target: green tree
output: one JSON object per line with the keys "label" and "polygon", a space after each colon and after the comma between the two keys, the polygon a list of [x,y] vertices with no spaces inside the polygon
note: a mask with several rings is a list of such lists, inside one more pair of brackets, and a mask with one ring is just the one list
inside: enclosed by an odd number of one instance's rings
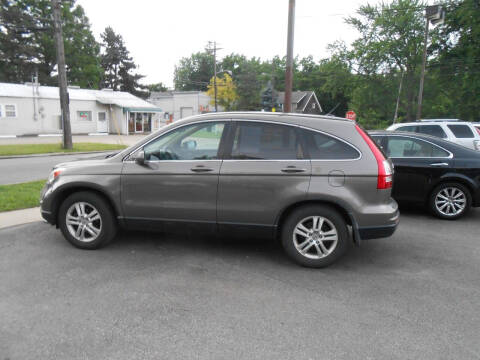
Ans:
{"label": "green tree", "polygon": [[423,111],[431,117],[444,117],[478,121],[480,117],[480,104],[478,100],[480,93],[480,73],[479,69],[480,61],[480,6],[477,0],[451,0],[445,4],[446,8],[445,24],[439,27],[432,35],[432,44],[429,48],[430,61],[427,67],[424,96],[425,102]]}
{"label": "green tree", "polygon": [[103,79],[102,86],[117,90],[126,91],[138,96],[145,97],[149,96],[147,91],[142,91],[146,87],[138,83],[144,76],[136,73],[132,73],[137,67],[125,45],[121,35],[115,33],[111,27],[107,27],[101,35],[102,39],[102,46],[104,50],[101,56],[101,63],[105,73]]}
{"label": "green tree", "polygon": [[349,56],[357,73],[355,90],[352,96],[352,105],[359,113],[360,119],[367,119],[373,124],[381,124],[387,120],[393,118],[396,100],[396,90],[391,85],[398,84],[399,74],[404,73],[403,91],[401,101],[401,117],[408,121],[414,119],[418,82],[418,76],[422,59],[424,26],[425,22],[422,12],[424,8],[424,3],[418,0],[395,0],[390,3],[382,3],[378,5],[367,5],[359,7],[356,17],[350,17],[346,21],[360,33],[360,37],[353,42]]}
{"label": "green tree", "polygon": [[179,64],[175,66],[174,77],[174,85],[176,90],[190,91],[191,90],[206,91],[210,80],[214,72],[214,60],[211,54],[204,52],[197,52],[189,57],[185,57],[180,60]]}
{"label": "green tree", "polygon": [[[37,69],[40,83],[50,85],[56,85],[56,57],[51,4],[51,0],[0,0],[0,81],[19,82],[30,81],[33,74]],[[99,60],[99,46],[96,42],[90,28],[89,21],[82,7],[73,0],[62,1],[62,9],[63,29],[67,75],[70,84],[91,88],[97,88],[102,74],[102,70]]]}

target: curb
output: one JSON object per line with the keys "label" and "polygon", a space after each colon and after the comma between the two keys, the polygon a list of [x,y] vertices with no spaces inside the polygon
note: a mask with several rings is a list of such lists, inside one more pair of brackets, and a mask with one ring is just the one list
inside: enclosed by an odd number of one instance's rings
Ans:
{"label": "curb", "polygon": [[[13,135],[0,135],[0,139],[5,138],[18,138],[39,137],[61,137],[64,135],[61,133],[47,133],[45,134],[33,134]],[[72,136],[106,136],[111,135],[110,133],[102,132],[100,133],[86,133],[72,134]]]}
{"label": "curb", "polygon": [[[78,155],[89,154],[113,153],[114,152],[118,150],[108,150],[106,151],[99,151],[77,152],[68,152],[52,153],[30,154],[22,155],[0,156],[0,160],[6,159],[23,158],[41,157],[54,156]],[[120,149],[117,151],[121,151],[125,149]]]}

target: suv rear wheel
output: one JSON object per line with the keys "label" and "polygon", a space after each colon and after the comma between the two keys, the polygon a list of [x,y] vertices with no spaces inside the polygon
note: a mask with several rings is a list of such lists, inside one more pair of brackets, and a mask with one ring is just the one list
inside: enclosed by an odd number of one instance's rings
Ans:
{"label": "suv rear wheel", "polygon": [[308,205],[300,208],[294,211],[288,216],[282,228],[281,238],[283,247],[288,255],[296,262],[304,266],[318,268],[328,266],[342,256],[346,252],[348,237],[348,232],[346,224],[343,218],[336,210],[329,206],[319,205],[312,206]]}
{"label": "suv rear wheel", "polygon": [[453,220],[462,217],[469,209],[471,205],[471,195],[469,190],[464,185],[457,183],[442,183],[433,190],[429,200],[429,206],[432,213],[439,218]]}
{"label": "suv rear wheel", "polygon": [[116,222],[109,204],[100,196],[91,192],[79,192],[71,195],[66,198],[59,209],[58,220],[59,226],[66,239],[74,246],[83,249],[96,249],[102,247],[113,239],[117,230]]}

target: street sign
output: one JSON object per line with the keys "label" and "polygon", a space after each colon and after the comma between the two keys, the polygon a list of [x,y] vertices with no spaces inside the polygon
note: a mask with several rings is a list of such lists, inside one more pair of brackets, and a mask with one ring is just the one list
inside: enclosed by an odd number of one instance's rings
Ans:
{"label": "street sign", "polygon": [[351,110],[347,112],[345,117],[350,120],[351,120],[355,121],[356,119],[356,113],[353,111]]}

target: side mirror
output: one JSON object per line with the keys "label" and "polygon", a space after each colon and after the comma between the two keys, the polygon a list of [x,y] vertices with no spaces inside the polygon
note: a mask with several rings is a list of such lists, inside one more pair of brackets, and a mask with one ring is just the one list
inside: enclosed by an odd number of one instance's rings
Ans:
{"label": "side mirror", "polygon": [[132,161],[133,160],[137,163],[141,165],[143,165],[145,162],[145,153],[142,149],[141,151],[137,151],[132,157]]}

